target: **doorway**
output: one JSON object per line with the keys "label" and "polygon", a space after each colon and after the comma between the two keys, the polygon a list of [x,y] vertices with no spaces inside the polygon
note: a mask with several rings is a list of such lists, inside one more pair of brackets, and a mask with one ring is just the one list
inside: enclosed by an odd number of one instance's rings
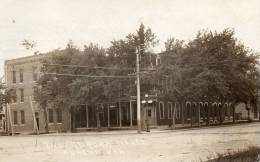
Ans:
{"label": "doorway", "polygon": [[148,103],[150,104],[145,105],[145,115],[144,113],[145,117],[144,115],[145,120],[148,120],[149,121],[149,125],[156,125],[156,114],[155,107],[153,103]]}
{"label": "doorway", "polygon": [[35,117],[37,129],[39,130],[39,113],[37,112],[35,112]]}

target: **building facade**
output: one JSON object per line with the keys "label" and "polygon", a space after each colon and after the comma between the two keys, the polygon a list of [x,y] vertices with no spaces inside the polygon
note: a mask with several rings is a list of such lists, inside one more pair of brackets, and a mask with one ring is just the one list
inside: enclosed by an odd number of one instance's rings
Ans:
{"label": "building facade", "polygon": [[[41,61],[47,57],[50,57],[50,54],[39,54],[41,55],[36,55],[20,58],[5,61],[5,81],[8,88],[10,90],[14,93],[10,103],[8,104],[7,109],[7,114],[6,121],[8,122],[8,126],[7,130],[11,132],[11,130],[18,133],[25,132],[35,132],[38,128],[39,132],[44,131],[45,126],[45,122],[43,114],[43,110],[41,110],[38,104],[34,100],[33,94],[36,83],[40,76]],[[48,115],[49,131],[63,131],[67,130],[67,125],[65,121],[66,115],[65,113],[59,110],[54,109],[50,107],[48,110]]]}

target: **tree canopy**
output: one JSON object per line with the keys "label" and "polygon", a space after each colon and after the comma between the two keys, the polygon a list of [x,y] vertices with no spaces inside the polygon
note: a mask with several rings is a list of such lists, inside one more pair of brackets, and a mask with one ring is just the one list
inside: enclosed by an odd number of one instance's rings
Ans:
{"label": "tree canopy", "polygon": [[[142,24],[136,32],[128,35],[123,39],[113,40],[110,47],[106,49],[96,44],[91,43],[84,46],[84,50],[80,50],[70,41],[65,49],[52,51],[53,57],[44,61],[42,69],[43,74],[37,83],[35,90],[35,99],[43,108],[50,104],[56,107],[61,107],[73,111],[78,108],[80,104],[93,104],[116,101],[117,99],[136,95],[135,78],[136,52],[140,52],[141,56],[141,70],[143,74],[141,82],[141,93],[157,93],[161,96],[173,100],[194,100],[192,101],[212,100],[242,102],[255,102],[255,93],[259,86],[258,82],[257,55],[247,48],[234,37],[234,30],[226,29],[221,32],[203,31],[199,31],[195,39],[186,43],[182,40],[170,38],[165,43],[166,50],[159,54],[152,53],[149,49],[158,44],[158,40],[153,32]],[[161,58],[161,64],[155,66],[156,58]]]}

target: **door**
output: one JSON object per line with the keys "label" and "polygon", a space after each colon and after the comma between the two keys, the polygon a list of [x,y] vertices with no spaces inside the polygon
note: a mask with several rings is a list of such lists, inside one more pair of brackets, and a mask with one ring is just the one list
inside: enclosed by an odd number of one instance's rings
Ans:
{"label": "door", "polygon": [[148,121],[149,121],[149,125],[156,125],[156,121],[155,108],[153,105],[154,104],[149,104],[146,108],[146,112],[145,116]]}
{"label": "door", "polygon": [[39,113],[37,112],[35,112],[35,116],[37,127],[38,131],[39,129]]}

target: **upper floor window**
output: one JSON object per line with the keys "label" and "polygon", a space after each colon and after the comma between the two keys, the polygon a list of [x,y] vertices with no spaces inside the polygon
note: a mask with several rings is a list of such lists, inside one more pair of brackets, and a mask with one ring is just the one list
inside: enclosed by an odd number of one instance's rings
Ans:
{"label": "upper floor window", "polygon": [[21,69],[19,70],[20,76],[20,83],[22,83],[24,79],[23,75],[23,71],[25,70]]}
{"label": "upper floor window", "polygon": [[13,83],[16,83],[16,71],[12,71],[12,79]]}
{"label": "upper floor window", "polygon": [[37,81],[38,76],[37,73],[37,67],[34,66],[32,69],[33,71],[32,76],[33,74],[32,78],[33,76],[33,81]]}
{"label": "upper floor window", "polygon": [[16,89],[12,89],[10,93],[11,95],[11,100],[14,104],[15,103],[17,102],[17,98]]}
{"label": "upper floor window", "polygon": [[22,87],[20,90],[20,102],[24,102],[24,89]]}

